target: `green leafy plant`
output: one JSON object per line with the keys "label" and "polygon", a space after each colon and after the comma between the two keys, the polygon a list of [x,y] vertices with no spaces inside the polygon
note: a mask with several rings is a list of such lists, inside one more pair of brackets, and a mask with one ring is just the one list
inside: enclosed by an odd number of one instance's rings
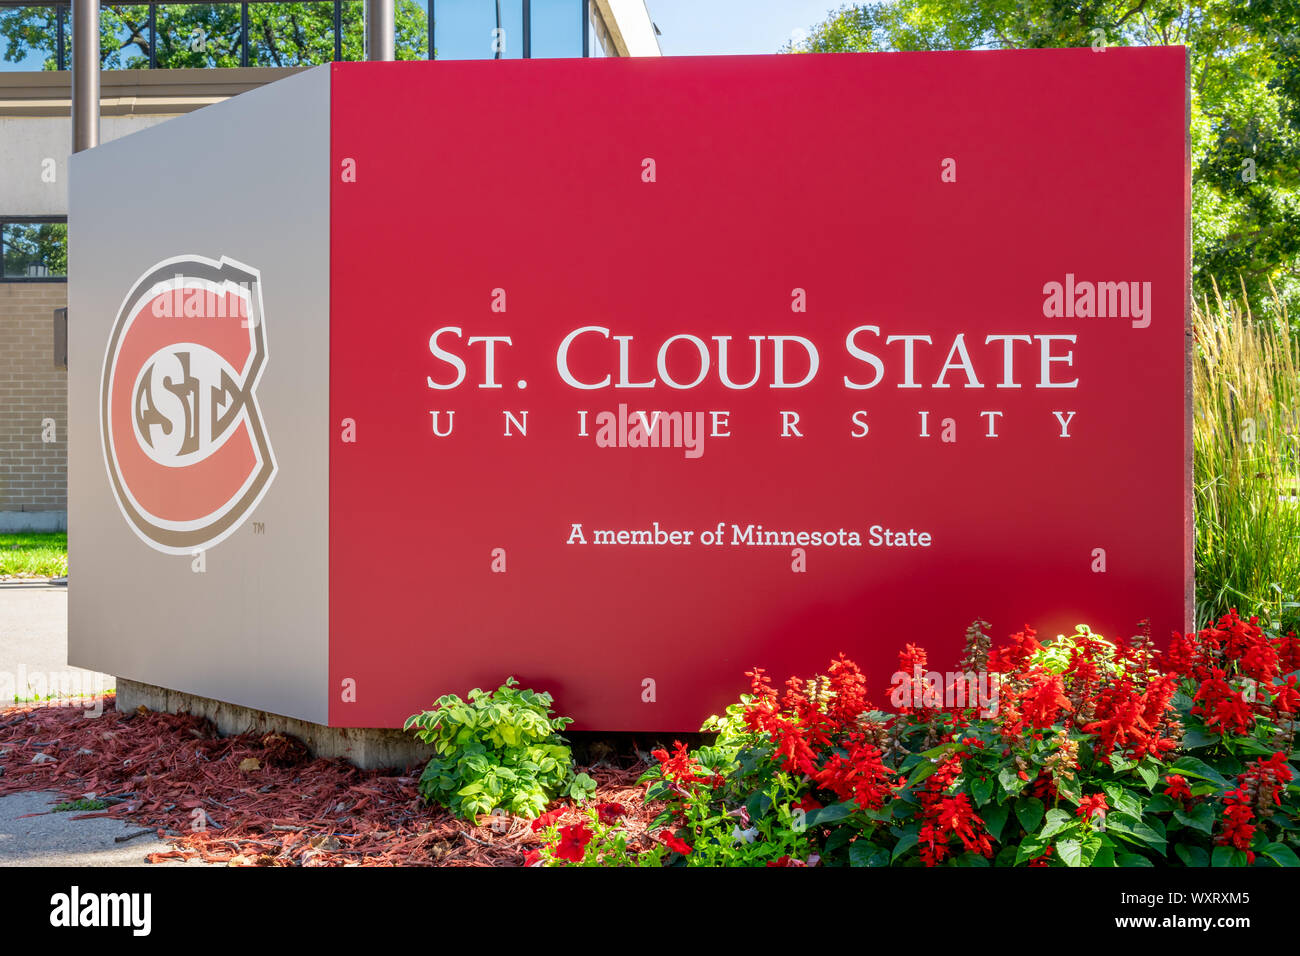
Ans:
{"label": "green leafy plant", "polygon": [[521,688],[512,676],[493,693],[473,688],[463,701],[457,694],[439,697],[432,709],[409,717],[403,727],[437,750],[418,781],[421,795],[426,801],[441,804],[463,818],[474,822],[478,816],[498,809],[529,818],[539,817],[550,801],[560,796],[583,801],[595,790],[595,782],[585,774],[574,774],[571,750],[560,733],[573,720],[552,715],[552,695]]}

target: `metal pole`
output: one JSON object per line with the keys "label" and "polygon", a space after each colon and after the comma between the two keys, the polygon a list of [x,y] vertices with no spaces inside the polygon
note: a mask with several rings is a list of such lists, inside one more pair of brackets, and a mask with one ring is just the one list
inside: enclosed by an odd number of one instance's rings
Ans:
{"label": "metal pole", "polygon": [[73,133],[73,153],[98,146],[100,130],[100,0],[73,0],[74,41],[73,45],[71,110]]}
{"label": "metal pole", "polygon": [[366,0],[364,5],[366,48],[366,59],[373,61],[391,61],[395,59],[395,0]]}

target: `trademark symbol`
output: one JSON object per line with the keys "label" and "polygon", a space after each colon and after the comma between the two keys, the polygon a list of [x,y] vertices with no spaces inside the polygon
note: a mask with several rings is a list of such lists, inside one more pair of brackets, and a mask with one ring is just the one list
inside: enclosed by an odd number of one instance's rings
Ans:
{"label": "trademark symbol", "polygon": [[252,524],[252,530],[254,535],[261,535],[265,533],[265,523],[260,521],[254,521]]}

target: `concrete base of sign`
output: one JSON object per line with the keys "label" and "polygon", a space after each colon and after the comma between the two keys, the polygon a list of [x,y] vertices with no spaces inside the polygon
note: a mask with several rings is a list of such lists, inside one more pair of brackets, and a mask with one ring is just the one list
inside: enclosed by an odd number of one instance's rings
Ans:
{"label": "concrete base of sign", "polygon": [[116,682],[116,704],[119,711],[127,712],[143,706],[152,711],[175,713],[185,712],[211,720],[221,734],[230,735],[252,731],[258,733],[281,732],[300,739],[315,757],[345,759],[362,769],[406,768],[424,764],[433,754],[433,749],[408,734],[392,729],[334,728],[145,683],[119,678]]}
{"label": "concrete base of sign", "polygon": [[0,511],[0,533],[47,532],[60,532],[67,530],[67,516],[64,510],[50,510],[48,511]]}

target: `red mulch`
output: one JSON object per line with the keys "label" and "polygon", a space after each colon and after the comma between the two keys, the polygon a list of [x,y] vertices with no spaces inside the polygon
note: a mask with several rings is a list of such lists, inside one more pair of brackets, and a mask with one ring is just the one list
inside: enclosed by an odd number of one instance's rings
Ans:
{"label": "red mulch", "polygon": [[[74,800],[90,795],[110,803],[103,811],[79,814],[74,819],[109,817],[153,828],[174,849],[148,855],[149,861],[198,858],[210,863],[275,866],[388,866],[392,865],[515,866],[540,842],[526,818],[482,818],[486,825],[476,827],[420,800],[416,789],[420,766],[406,772],[362,771],[341,759],[310,759],[298,740],[276,734],[219,736],[210,721],[186,714],[119,713],[108,695],[101,718],[86,718],[81,706],[18,706],[0,710],[0,796],[22,791],[52,790]],[[634,783],[645,765],[602,764],[583,769],[599,783],[596,800],[621,803],[627,810],[629,828],[642,839],[657,810],[644,804],[645,788]]]}

